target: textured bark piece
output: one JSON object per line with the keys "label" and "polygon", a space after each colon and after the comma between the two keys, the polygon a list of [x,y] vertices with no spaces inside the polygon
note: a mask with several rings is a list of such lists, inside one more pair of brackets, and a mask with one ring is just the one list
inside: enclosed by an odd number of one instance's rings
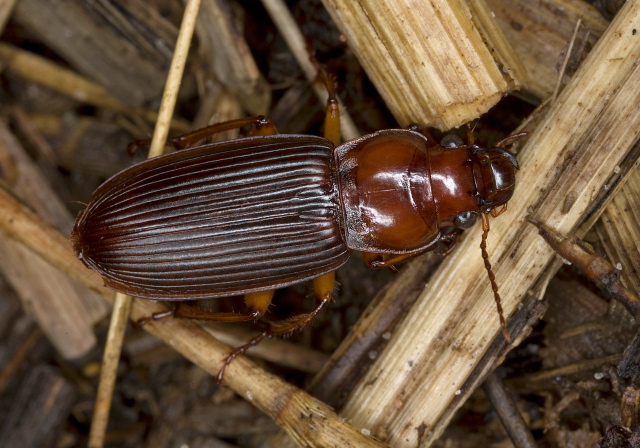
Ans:
{"label": "textured bark piece", "polygon": [[[95,345],[96,341],[92,326],[107,313],[107,307],[98,297],[76,283],[63,273],[43,260],[27,248],[4,235],[0,235],[0,252],[4,254],[0,259],[0,267],[8,280],[19,294],[24,305],[37,320],[40,326],[61,355],[68,359],[73,359],[83,355]],[[14,191],[46,220],[62,231],[68,232],[72,224],[72,217],[43,175],[9,131],[7,127],[0,123],[0,157],[5,162],[0,162],[0,168],[14,172],[9,181]],[[9,168],[9,159],[13,168]]]}
{"label": "textured bark piece", "polygon": [[140,106],[149,99],[156,98],[161,91],[177,34],[175,27],[144,1],[107,1],[85,2],[81,0],[48,1],[28,0],[15,5],[14,19],[39,36],[79,71],[106,87],[108,91],[125,103],[134,106]]}
{"label": "textured bark piece", "polygon": [[35,448],[56,446],[57,435],[63,430],[74,403],[76,393],[74,387],[53,367],[43,365],[33,368],[22,384],[14,401],[0,432],[0,445],[4,447],[14,447]]}
{"label": "textured bark piece", "polygon": [[521,87],[526,81],[526,72],[483,1],[466,2],[398,0],[381,2],[356,2],[349,0],[324,0],[323,2],[362,65],[402,127],[414,122],[446,130],[459,126],[476,118],[488,110],[508,91]]}
{"label": "textured bark piece", "polygon": [[522,88],[540,100],[548,98],[554,90],[558,76],[557,64],[569,42],[578,19],[582,18],[581,32],[578,34],[576,44],[573,52],[579,61],[581,53],[588,52],[605,30],[608,23],[590,3],[579,0],[543,0],[532,2],[525,0],[486,0],[510,43],[520,58],[529,76],[529,82]]}

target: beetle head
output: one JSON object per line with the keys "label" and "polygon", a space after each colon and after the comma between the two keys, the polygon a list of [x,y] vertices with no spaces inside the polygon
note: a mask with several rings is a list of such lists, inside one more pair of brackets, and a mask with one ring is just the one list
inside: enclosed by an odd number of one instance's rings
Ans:
{"label": "beetle head", "polygon": [[477,186],[479,205],[481,209],[485,213],[508,202],[513,193],[515,185],[515,171],[519,169],[518,162],[512,154],[502,148],[494,147],[486,149],[481,147],[473,146],[474,153],[472,158],[473,162],[474,177]]}

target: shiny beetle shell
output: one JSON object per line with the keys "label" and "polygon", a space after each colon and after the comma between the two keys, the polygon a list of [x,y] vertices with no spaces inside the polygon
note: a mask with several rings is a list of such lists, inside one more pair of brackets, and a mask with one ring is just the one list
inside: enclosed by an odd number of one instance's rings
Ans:
{"label": "shiny beetle shell", "polygon": [[348,259],[350,253],[341,234],[339,220],[340,212],[333,174],[333,145],[322,137],[273,135],[265,137],[252,137],[196,147],[147,160],[113,176],[95,192],[89,205],[76,221],[71,238],[74,249],[83,262],[101,274],[107,286],[130,295],[159,300],[212,298],[283,287],[336,269]]}

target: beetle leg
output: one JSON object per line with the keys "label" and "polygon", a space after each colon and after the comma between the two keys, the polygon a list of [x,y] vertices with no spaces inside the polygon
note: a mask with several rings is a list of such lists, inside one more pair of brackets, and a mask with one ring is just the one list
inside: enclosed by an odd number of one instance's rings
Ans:
{"label": "beetle leg", "polygon": [[378,269],[386,267],[392,267],[396,264],[406,260],[425,251],[418,251],[416,252],[401,254],[376,253],[370,252],[363,252],[363,258],[366,264],[372,269]]}
{"label": "beetle leg", "polygon": [[313,282],[316,301],[316,308],[311,312],[289,317],[281,321],[273,322],[269,322],[269,327],[266,332],[270,336],[280,336],[287,335],[302,329],[310,322],[314,319],[318,312],[327,304],[332,300],[332,296],[335,284],[335,274],[333,271],[314,279]]}
{"label": "beetle leg", "polygon": [[512,140],[531,135],[529,132],[523,132],[512,135],[511,135],[499,141],[492,146],[499,148],[503,147],[506,143]]}
{"label": "beetle leg", "polygon": [[133,323],[133,327],[137,328],[141,327],[152,321],[160,320],[168,317],[173,316],[180,302],[175,304],[173,310],[169,310],[164,312],[159,313],[155,313],[149,316],[139,319]]}
{"label": "beetle leg", "polygon": [[209,311],[193,306],[186,302],[177,302],[173,310],[160,313],[156,313],[149,317],[141,319],[136,322],[136,326],[140,327],[151,321],[158,320],[172,316],[178,318],[185,318],[226,322],[240,322],[256,320],[263,316],[270,304],[275,291],[262,291],[264,292],[250,293],[245,295],[245,303],[249,309],[249,312],[242,313],[224,312],[215,312]]}
{"label": "beetle leg", "polygon": [[424,126],[421,126],[417,124],[411,124],[406,128],[408,129],[420,133],[427,138],[427,140],[430,145],[436,145],[438,142],[438,140],[433,132],[428,128]]}
{"label": "beetle leg", "polygon": [[440,237],[438,246],[439,246],[436,250],[437,253],[445,257],[449,255],[456,246],[460,235],[461,231],[457,230],[451,233],[443,233]]}
{"label": "beetle leg", "polygon": [[326,299],[330,301],[335,287],[335,270],[314,279],[313,281],[313,285],[316,298],[316,302]]}
{"label": "beetle leg", "polygon": [[265,313],[271,302],[275,291],[272,290],[246,294],[244,299],[249,311],[244,313],[224,312],[212,312],[195,307],[184,302],[179,302],[173,314],[174,317],[216,321],[227,322],[241,322],[259,319]]}
{"label": "beetle leg", "polygon": [[206,320],[228,322],[242,322],[256,319],[260,316],[254,312],[244,313],[222,312],[213,312],[196,307],[184,302],[179,302],[176,307],[172,315],[177,318],[186,318],[200,320]]}
{"label": "beetle leg", "polygon": [[274,336],[284,336],[301,330],[310,322],[315,318],[318,313],[326,304],[330,302],[331,297],[322,299],[316,301],[316,307],[312,312],[292,316],[284,320],[270,323],[269,327],[266,332],[269,337]]}
{"label": "beetle leg", "polygon": [[217,384],[221,384],[227,367],[233,360],[242,355],[250,348],[258,344],[260,341],[269,336],[268,332],[265,331],[253,338],[247,343],[241,346],[235,347],[231,353],[224,359],[223,364],[221,368],[216,377],[215,381]]}
{"label": "beetle leg", "polygon": [[[127,154],[132,157],[133,157],[140,148],[148,146],[151,144],[151,140],[145,139],[137,139],[130,142],[127,146]],[[165,143],[165,146],[171,146],[171,144],[169,143]]]}
{"label": "beetle leg", "polygon": [[273,124],[265,116],[255,116],[227,121],[202,128],[172,139],[171,144],[178,150],[192,147],[204,141],[215,134],[230,130],[242,128],[242,127],[251,125],[255,128],[249,135],[267,135],[276,134],[277,132]]}
{"label": "beetle leg", "polygon": [[256,117],[252,117],[256,120],[253,126],[253,129],[249,132],[249,136],[259,136],[274,135],[278,133],[275,127],[271,121],[267,118],[263,116]]}
{"label": "beetle leg", "polygon": [[271,322],[267,332],[269,336],[280,336],[289,334],[300,330],[316,317],[318,313],[325,305],[331,301],[335,285],[335,272],[332,271],[314,279],[313,283],[316,301],[316,308],[309,313],[300,314],[278,322]]}
{"label": "beetle leg", "polygon": [[323,74],[328,93],[325,115],[324,126],[324,130],[323,134],[325,138],[329,140],[337,147],[341,142],[341,137],[340,116],[339,105],[335,93],[335,82],[326,73],[322,72]]}
{"label": "beetle leg", "polygon": [[490,211],[492,217],[495,218],[499,216],[503,213],[507,211],[507,207],[508,203],[504,203],[500,209],[494,208]]}
{"label": "beetle leg", "polygon": [[232,352],[225,358],[224,363],[216,378],[218,384],[222,383],[227,366],[236,358],[243,355],[250,348],[256,345],[265,338],[286,335],[304,328],[318,313],[324,307],[331,301],[335,282],[335,274],[333,271],[316,278],[313,281],[316,300],[316,308],[311,312],[294,316],[278,322],[269,322],[268,329],[251,339],[246,344],[234,348]]}

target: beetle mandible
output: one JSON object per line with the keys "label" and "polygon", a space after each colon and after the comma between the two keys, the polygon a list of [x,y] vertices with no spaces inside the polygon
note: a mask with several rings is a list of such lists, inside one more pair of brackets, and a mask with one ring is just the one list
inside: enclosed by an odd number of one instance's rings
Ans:
{"label": "beetle mandible", "polygon": [[[346,262],[352,250],[361,250],[368,265],[374,268],[392,265],[420,253],[436,249],[446,252],[454,245],[460,230],[471,227],[480,216],[484,226],[482,252],[498,305],[503,331],[508,338],[486,249],[487,213],[493,214],[511,198],[515,184],[516,159],[501,146],[507,141],[525,134],[510,136],[487,149],[475,144],[470,130],[467,145],[456,135],[445,136],[439,144],[417,127],[380,131],[340,144],[339,115],[334,92],[330,85],[325,124],[325,138],[305,135],[277,135],[272,124],[263,117],[253,117],[217,124],[171,141],[180,151],[146,160],[111,177],[94,192],[90,204],[79,214],[70,237],[76,256],[102,276],[106,286],[125,294],[155,300],[182,301],[244,294],[246,313],[207,312],[183,303],[166,315],[233,322],[257,320],[266,312],[276,289],[313,278],[317,308],[282,322],[272,322],[266,331],[243,346],[236,348],[227,358],[218,380],[231,360],[265,337],[288,334],[303,327],[330,301],[334,287],[334,271]],[[198,144],[211,134],[252,124],[251,136],[220,143]]]}

